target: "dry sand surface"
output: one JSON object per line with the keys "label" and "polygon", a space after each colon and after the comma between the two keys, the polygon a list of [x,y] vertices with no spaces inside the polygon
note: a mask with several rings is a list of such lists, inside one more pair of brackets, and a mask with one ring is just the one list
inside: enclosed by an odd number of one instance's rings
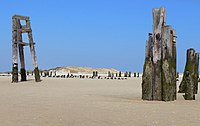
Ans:
{"label": "dry sand surface", "polygon": [[179,93],[178,96],[178,100],[173,102],[157,102],[141,101],[141,78],[137,79],[133,78],[121,81],[117,80],[108,80],[74,79],[63,79],[43,78],[42,83],[35,83],[33,79],[29,78],[29,81],[15,84],[10,83],[11,77],[0,77],[0,126],[200,126],[200,96],[197,95],[197,101],[185,101]]}

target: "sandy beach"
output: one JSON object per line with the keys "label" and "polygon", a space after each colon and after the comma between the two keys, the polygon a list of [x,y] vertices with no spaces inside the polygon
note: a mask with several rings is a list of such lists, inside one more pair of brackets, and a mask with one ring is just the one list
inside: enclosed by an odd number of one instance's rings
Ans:
{"label": "sandy beach", "polygon": [[42,78],[43,81],[39,83],[35,83],[33,78],[28,78],[29,81],[13,84],[10,77],[0,77],[0,125],[3,126],[200,126],[200,98],[198,94],[196,97],[196,101],[185,101],[179,93],[178,96],[178,100],[173,102],[142,101],[141,98],[141,78],[133,78],[126,80],[116,80],[80,79]]}

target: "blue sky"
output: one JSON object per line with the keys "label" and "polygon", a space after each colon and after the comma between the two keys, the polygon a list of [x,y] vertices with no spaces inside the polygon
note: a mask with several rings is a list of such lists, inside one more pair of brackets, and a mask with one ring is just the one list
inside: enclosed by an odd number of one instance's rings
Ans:
{"label": "blue sky", "polygon": [[[177,30],[177,67],[179,72],[183,71],[185,65],[186,49],[193,47],[200,53],[200,24],[200,1],[196,0],[158,0],[160,1],[140,0],[136,1],[132,0],[0,0],[0,71],[10,71],[12,66],[11,53],[12,27],[11,17],[15,14],[30,16],[34,40],[36,43],[36,48],[39,68],[44,69],[60,66],[74,66],[97,67],[115,68],[122,71],[137,71],[141,72],[143,68],[146,41],[149,32],[152,32],[152,8],[158,8],[162,6],[165,6],[167,10],[167,24],[170,25]],[[26,62],[27,69],[31,69],[33,67],[28,47],[25,48]]]}

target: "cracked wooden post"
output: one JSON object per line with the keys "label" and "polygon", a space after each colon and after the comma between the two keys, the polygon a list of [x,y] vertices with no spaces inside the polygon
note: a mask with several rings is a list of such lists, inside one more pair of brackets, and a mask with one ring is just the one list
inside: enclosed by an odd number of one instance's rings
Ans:
{"label": "cracked wooden post", "polygon": [[[11,31],[13,32],[12,39],[12,58],[13,62],[12,75],[12,82],[18,82],[18,47],[19,49],[19,54],[21,66],[20,72],[21,74],[21,81],[26,81],[26,73],[24,57],[24,46],[30,46],[31,53],[34,67],[35,79],[36,82],[39,82],[40,80],[39,70],[38,67],[36,57],[34,44],[36,44],[33,41],[31,25],[30,26],[30,21],[29,17],[25,16],[15,15],[12,17],[13,23],[13,27],[12,25],[13,30]],[[22,33],[28,33],[28,38],[29,43],[26,43],[22,41]],[[21,24],[20,20],[23,20],[27,23],[25,24]]]}
{"label": "cracked wooden post", "polygon": [[161,7],[162,8],[154,8],[153,11],[153,34],[149,32],[149,37],[146,43],[146,50],[145,61],[143,70],[142,83],[142,100],[146,100],[171,101],[176,100],[176,41],[174,37],[176,37],[176,32],[171,27],[171,26],[166,25],[166,12],[165,8]]}
{"label": "cracked wooden post", "polygon": [[191,48],[187,50],[187,56],[185,68],[183,78],[179,87],[179,91],[177,92],[181,93],[185,93],[184,98],[186,100],[195,100],[195,94],[199,93],[198,92],[198,85],[199,71],[198,73],[199,69],[199,53],[196,53],[194,49]]}
{"label": "cracked wooden post", "polygon": [[176,47],[175,46],[176,42],[174,38],[175,37],[175,30],[172,29],[171,26],[165,26],[164,28],[163,26],[162,39],[162,74],[162,94],[162,99],[165,101],[171,101],[176,99],[176,49],[175,51]]}

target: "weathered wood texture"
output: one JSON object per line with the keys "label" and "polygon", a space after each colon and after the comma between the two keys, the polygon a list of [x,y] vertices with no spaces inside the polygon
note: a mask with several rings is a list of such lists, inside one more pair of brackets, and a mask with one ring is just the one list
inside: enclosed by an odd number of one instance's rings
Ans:
{"label": "weathered wood texture", "polygon": [[12,18],[12,82],[18,82],[18,51],[17,36],[18,33],[17,28],[17,20],[14,18]]}
{"label": "weathered wood texture", "polygon": [[[12,39],[12,58],[13,62],[12,77],[12,82],[18,82],[18,52],[19,50],[19,55],[21,67],[20,71],[21,77],[21,81],[26,81],[26,71],[25,67],[24,52],[24,46],[30,46],[30,49],[32,57],[34,68],[35,77],[35,81],[38,82],[40,81],[39,69],[38,68],[36,57],[35,49],[32,35],[32,31],[30,23],[30,21],[29,17],[25,16],[14,15],[12,18],[13,22],[12,31],[13,32]],[[23,42],[22,35],[22,33],[28,33],[28,39],[29,43],[27,43]],[[21,24],[20,20],[23,20],[27,23],[25,24]]]}
{"label": "weathered wood texture", "polygon": [[198,92],[198,85],[199,71],[198,73],[199,69],[199,53],[196,53],[194,49],[191,48],[187,50],[187,56],[185,68],[183,78],[181,83],[179,87],[179,91],[177,92],[181,93],[185,93],[184,97],[186,101],[187,100],[195,100],[195,94],[199,93]]}
{"label": "weathered wood texture", "polygon": [[176,38],[176,32],[171,27],[166,25],[166,12],[165,8],[155,8],[157,9],[153,9],[153,34],[149,33],[149,37],[147,42],[146,45],[146,50],[145,61],[143,70],[142,85],[142,100],[146,100],[171,101],[176,100]]}

